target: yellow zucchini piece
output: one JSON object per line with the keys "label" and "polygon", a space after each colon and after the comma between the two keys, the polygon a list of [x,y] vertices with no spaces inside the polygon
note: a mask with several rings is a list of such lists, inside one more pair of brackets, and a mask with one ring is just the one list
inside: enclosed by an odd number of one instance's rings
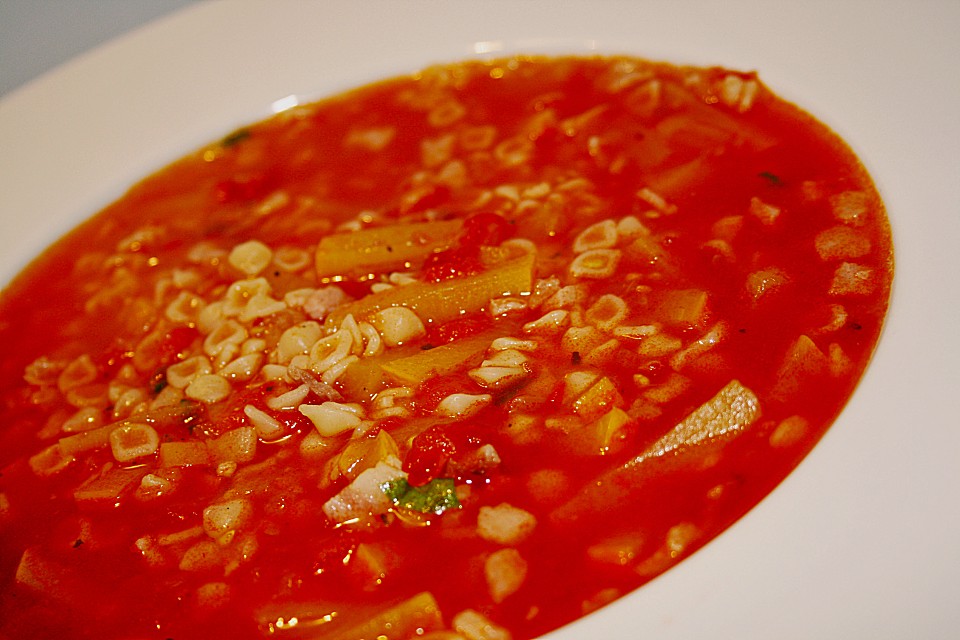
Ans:
{"label": "yellow zucchini piece", "polygon": [[79,503],[107,502],[115,503],[124,495],[139,485],[142,478],[147,473],[147,469],[143,467],[133,468],[134,469],[111,468],[100,475],[85,482],[74,491],[74,499]]}
{"label": "yellow zucchini piece", "polygon": [[534,257],[531,253],[473,275],[438,282],[420,282],[402,286],[369,295],[357,301],[343,306],[328,316],[327,323],[337,327],[347,314],[352,314],[357,320],[365,320],[372,314],[387,307],[402,306],[409,308],[426,324],[432,322],[441,324],[483,309],[491,299],[507,295],[527,294],[532,290]]}
{"label": "yellow zucchini piece", "polygon": [[789,348],[777,372],[774,386],[770,395],[777,400],[785,400],[803,390],[811,381],[828,375],[830,368],[830,361],[827,355],[806,335],[801,335]]}
{"label": "yellow zucchini piece", "polygon": [[350,364],[338,381],[341,386],[344,397],[357,399],[365,401],[373,398],[375,394],[387,386],[382,363],[378,362],[380,358],[376,357],[362,358]]}
{"label": "yellow zucchini piece", "polygon": [[71,456],[89,450],[105,447],[110,443],[110,435],[115,429],[124,424],[123,422],[117,422],[100,427],[61,438],[58,443],[62,454],[66,456]]}
{"label": "yellow zucchini piece", "polygon": [[623,410],[618,407],[614,407],[600,418],[590,425],[596,438],[596,452],[602,454],[613,452],[619,448],[623,441],[624,429],[631,421],[630,416]]}
{"label": "yellow zucchini piece", "polygon": [[624,534],[602,539],[588,547],[587,554],[590,559],[601,564],[616,566],[632,565],[638,559],[646,541],[641,533],[634,532]]}
{"label": "yellow zucchini piece", "polygon": [[641,235],[637,237],[629,244],[623,248],[623,252],[627,259],[638,263],[647,265],[661,271],[671,272],[675,269],[671,262],[670,257],[658,238],[654,236]]}
{"label": "yellow zucchini piece", "polygon": [[551,513],[550,518],[554,523],[568,524],[575,521],[587,521],[602,513],[608,513],[619,505],[634,503],[644,491],[651,480],[677,473],[688,473],[703,466],[704,461],[719,453],[728,440],[744,433],[760,419],[761,411],[757,396],[737,380],[732,380],[714,396],[692,412],[672,429],[624,464],[606,471],[584,485],[583,489]]}
{"label": "yellow zucchini piece", "polygon": [[415,386],[428,379],[454,372],[479,363],[496,335],[486,333],[475,336],[471,336],[406,357],[386,362],[381,365],[383,372],[397,383],[409,386]]}
{"label": "yellow zucchini piece", "polygon": [[623,405],[624,401],[615,384],[609,377],[604,376],[590,387],[574,402],[572,407],[573,411],[586,420],[597,420],[615,406]]}
{"label": "yellow zucchini piece", "polygon": [[[324,634],[325,640],[375,640],[386,637],[390,640],[398,640],[415,637],[424,633],[443,629],[443,624],[439,604],[430,592],[422,592],[394,606],[381,611],[364,621],[342,630],[334,628]],[[335,621],[330,627],[338,627]]]}
{"label": "yellow zucchini piece", "polygon": [[352,481],[362,472],[374,467],[381,462],[386,462],[392,459],[399,459],[400,455],[397,443],[388,432],[380,429],[375,437],[368,437],[352,440],[347,444],[337,458],[337,464],[340,475]]}
{"label": "yellow zucchini piece", "polygon": [[627,466],[636,465],[648,458],[659,457],[679,449],[694,446],[723,436],[735,434],[744,430],[756,422],[760,415],[759,400],[753,392],[736,380],[732,380],[713,397],[691,413],[666,434],[651,445]]}
{"label": "yellow zucchini piece", "polygon": [[704,155],[682,164],[667,168],[645,177],[645,184],[655,192],[669,199],[700,183],[706,176],[710,175],[706,167],[709,156]]}
{"label": "yellow zucchini piece", "polygon": [[177,467],[199,465],[209,465],[211,461],[210,453],[205,442],[199,441],[187,441],[183,442],[162,442],[159,447],[158,466],[162,468],[169,467]]}
{"label": "yellow zucchini piece", "polygon": [[251,462],[255,456],[258,437],[255,428],[250,426],[244,426],[226,432],[214,439],[207,441],[207,448],[212,463],[217,464],[228,461],[239,462]]}
{"label": "yellow zucchini piece", "polygon": [[60,438],[58,443],[61,453],[66,456],[70,456],[89,450],[105,447],[110,444],[110,435],[115,429],[134,423],[142,423],[161,426],[173,424],[187,425],[201,413],[198,403],[188,402],[182,402],[175,405],[167,406],[151,410],[144,414],[139,414],[133,418],[122,420],[99,427]]}
{"label": "yellow zucchini piece", "polygon": [[597,419],[579,428],[575,428],[567,434],[571,448],[575,453],[590,456],[611,454],[621,450],[626,441],[625,428],[632,422],[632,418],[622,408],[614,407]]}
{"label": "yellow zucchini piece", "polygon": [[420,264],[431,253],[448,248],[457,237],[462,227],[462,220],[440,221],[392,225],[332,235],[321,240],[316,251],[316,270],[319,277],[355,275],[392,270],[400,268],[409,268],[408,263]]}
{"label": "yellow zucchini piece", "polygon": [[658,316],[667,326],[683,326],[687,325],[700,326],[705,321],[707,312],[708,295],[706,291],[697,289],[666,290],[659,301]]}
{"label": "yellow zucchini piece", "polygon": [[[366,592],[373,592],[384,580],[389,579],[391,572],[396,569],[400,562],[399,556],[395,552],[382,544],[363,542],[359,543],[347,564],[347,571],[350,580]],[[376,637],[393,637],[380,635]]]}

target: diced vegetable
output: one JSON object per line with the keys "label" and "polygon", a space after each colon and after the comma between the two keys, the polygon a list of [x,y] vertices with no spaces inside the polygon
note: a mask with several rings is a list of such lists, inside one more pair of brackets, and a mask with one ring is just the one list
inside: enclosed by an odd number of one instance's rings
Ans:
{"label": "diced vegetable", "polygon": [[77,454],[88,450],[105,447],[109,444],[111,432],[119,426],[116,422],[108,425],[61,438],[59,442],[59,446],[62,453],[67,456]]}
{"label": "diced vegetable", "polygon": [[165,442],[160,444],[159,451],[159,467],[173,467],[203,465],[207,465],[211,463],[210,453],[205,442],[201,441],[187,441],[183,442]]}
{"label": "diced vegetable", "polygon": [[775,398],[783,400],[797,393],[806,387],[811,380],[828,375],[830,368],[829,358],[818,348],[811,338],[802,334],[791,346],[784,357],[778,370],[771,395]]}
{"label": "diced vegetable", "polygon": [[[715,452],[719,442],[743,433],[760,418],[759,400],[753,392],[736,380],[732,380],[710,399],[692,412],[671,430],[623,465],[608,470],[586,484],[584,489],[551,513],[551,519],[558,523],[568,523],[588,518],[595,514],[605,513],[619,505],[633,501],[653,477],[663,477],[689,469],[697,464],[707,452]],[[694,454],[703,450],[701,457]]]}
{"label": "diced vegetable", "polygon": [[[98,582],[92,584],[83,577],[83,568],[69,563],[39,547],[32,546],[25,549],[16,568],[15,579],[16,583],[26,587],[37,595],[46,598],[69,611],[75,609],[78,602],[82,602],[84,597],[92,597],[94,602],[109,603],[109,585]],[[98,610],[110,605],[100,605]]]}
{"label": "diced vegetable", "polygon": [[195,402],[183,401],[172,405],[156,407],[144,414],[138,414],[135,420],[123,420],[100,427],[61,438],[58,443],[63,455],[74,455],[82,452],[107,446],[110,442],[110,435],[114,429],[128,424],[141,423],[160,429],[171,427],[186,427],[195,422],[203,415],[203,408]]}
{"label": "diced vegetable", "polygon": [[590,559],[604,564],[616,566],[624,566],[633,564],[638,557],[644,545],[644,537],[636,532],[622,535],[606,538],[588,547],[587,554]]}
{"label": "diced vegetable", "polygon": [[663,270],[672,270],[673,268],[670,263],[670,255],[662,245],[659,239],[653,236],[642,235],[637,237],[623,249],[625,256],[633,261]]}
{"label": "diced vegetable", "polygon": [[443,624],[439,604],[430,592],[422,592],[396,605],[386,609],[364,621],[345,629],[340,629],[336,623],[331,624],[329,631],[324,626],[323,635],[324,640],[345,640],[372,639],[385,637],[393,639],[410,638],[416,637],[426,632],[443,629]]}
{"label": "diced vegetable", "polygon": [[361,590],[373,592],[388,578],[388,573],[400,563],[401,559],[392,553],[390,549],[381,544],[361,542],[356,547],[347,564],[348,573],[352,581],[357,584]]}
{"label": "diced vegetable", "polygon": [[663,323],[669,326],[701,325],[705,320],[707,309],[708,295],[706,291],[698,289],[667,290],[658,299],[657,311],[658,317]]}
{"label": "diced vegetable", "polygon": [[687,521],[673,526],[668,530],[662,544],[649,556],[636,566],[635,570],[640,574],[651,577],[660,573],[676,561],[676,558],[681,557],[686,554],[690,547],[702,534],[698,527]]}
{"label": "diced vegetable", "polygon": [[702,156],[680,165],[671,166],[646,177],[646,182],[650,188],[667,197],[671,197],[695,185],[704,180],[706,175],[704,168],[707,163],[706,157]]}
{"label": "diced vegetable", "polygon": [[396,504],[388,493],[398,480],[405,481],[406,475],[402,470],[380,461],[373,467],[359,474],[351,483],[323,505],[323,511],[332,521],[338,523],[357,518],[385,513]]}
{"label": "diced vegetable", "polygon": [[228,501],[210,505],[203,512],[203,527],[206,534],[215,539],[220,537],[247,524],[252,516],[253,506],[249,499],[237,498]]}
{"label": "diced vegetable", "polygon": [[240,427],[226,432],[218,437],[207,442],[208,450],[213,463],[219,463],[228,461],[239,462],[248,462],[252,461],[256,452],[257,434],[255,427]]}
{"label": "diced vegetable", "polygon": [[337,459],[337,467],[340,475],[351,479],[382,462],[388,462],[399,459],[399,449],[393,437],[387,431],[379,430],[374,437],[365,437],[351,440],[343,449]]}
{"label": "diced vegetable", "polygon": [[350,363],[337,382],[346,397],[362,399],[366,400],[371,398],[379,391],[387,387],[388,383],[383,364],[391,358],[388,356],[395,355],[392,351],[387,353],[387,357],[378,357],[362,358]]}
{"label": "diced vegetable", "polygon": [[446,375],[478,364],[482,359],[494,336],[490,334],[475,335],[416,353],[410,356],[385,362],[381,367],[384,372],[397,383],[408,385],[416,385],[435,377]]}
{"label": "diced vegetable", "polygon": [[399,224],[365,229],[323,237],[316,250],[316,270],[319,277],[361,275],[373,272],[386,272],[396,269],[416,267],[430,254],[446,248],[455,241],[463,225],[462,220]]}
{"label": "diced vegetable", "polygon": [[404,306],[414,311],[423,322],[441,324],[458,318],[463,315],[477,312],[483,309],[491,299],[502,296],[527,294],[532,290],[534,255],[525,255],[511,261],[491,268],[478,274],[445,280],[438,283],[428,282],[419,282],[375,293],[340,308],[329,316],[327,322],[337,326],[346,315],[350,314],[359,319],[364,319],[379,310],[394,306]]}
{"label": "diced vegetable", "polygon": [[810,423],[804,417],[797,415],[793,415],[786,418],[780,422],[769,436],[769,442],[771,447],[776,448],[784,448],[796,445],[803,440],[810,428]]}
{"label": "diced vegetable", "polygon": [[484,565],[484,572],[490,595],[493,601],[497,603],[503,602],[506,598],[514,594],[522,585],[526,578],[528,570],[528,564],[517,550],[512,548],[496,550],[486,558]]}
{"label": "diced vegetable", "polygon": [[537,525],[537,520],[530,512],[507,503],[502,503],[494,507],[484,506],[479,509],[477,523],[477,533],[483,539],[505,545],[517,545],[532,534]]}
{"label": "diced vegetable", "polygon": [[662,456],[683,447],[694,446],[702,442],[742,431],[756,422],[760,414],[759,400],[756,395],[737,380],[733,380],[708,401],[695,410],[668,433],[651,445],[628,465],[637,465],[651,457]]}
{"label": "diced vegetable", "polygon": [[455,615],[452,622],[455,630],[469,640],[511,640],[512,636],[508,630],[496,624],[479,612],[471,609],[467,609]]}
{"label": "diced vegetable", "polygon": [[625,428],[630,424],[631,418],[627,413],[618,407],[614,407],[587,427],[590,431],[593,441],[591,453],[606,454],[617,450],[622,446]]}
{"label": "diced vegetable", "polygon": [[613,407],[622,405],[624,401],[615,384],[611,378],[604,376],[591,386],[574,402],[572,407],[575,412],[586,420],[593,420],[597,419],[606,413]]}
{"label": "diced vegetable", "polygon": [[117,468],[110,468],[79,486],[74,492],[74,497],[77,502],[107,502],[114,503],[127,493],[133,490],[139,485],[142,478],[148,471],[144,468],[123,469]]}

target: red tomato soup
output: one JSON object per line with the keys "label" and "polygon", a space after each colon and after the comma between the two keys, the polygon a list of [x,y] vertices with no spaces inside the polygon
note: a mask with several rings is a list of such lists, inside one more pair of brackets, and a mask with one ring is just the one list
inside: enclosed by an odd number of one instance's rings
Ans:
{"label": "red tomato soup", "polygon": [[518,58],[440,66],[290,110],[226,136],[154,174],[53,246],[4,290],[0,306],[2,427],[0,440],[0,635],[13,638],[423,638],[465,640],[535,637],[604,606],[674,566],[746,513],[796,466],[840,412],[871,357],[887,306],[893,268],[890,230],[877,192],[857,159],[829,129],[771,93],[753,74],[650,63],[633,58]]}

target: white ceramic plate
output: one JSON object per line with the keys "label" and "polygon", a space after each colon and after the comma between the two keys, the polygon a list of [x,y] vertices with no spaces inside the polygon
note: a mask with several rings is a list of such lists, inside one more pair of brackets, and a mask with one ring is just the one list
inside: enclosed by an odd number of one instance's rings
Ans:
{"label": "white ceramic plate", "polygon": [[291,96],[303,101],[436,62],[517,52],[626,52],[676,62],[759,70],[762,80],[836,129],[858,153],[879,185],[894,227],[897,268],[892,309],[876,357],[852,401],[822,443],[783,484],[744,519],[677,568],[602,611],[551,635],[551,639],[804,638],[946,638],[960,627],[960,463],[960,338],[960,250],[960,90],[955,65],[959,58],[960,2],[773,2],[769,0],[602,2],[250,2],[203,3],[94,50],[0,101],[0,279],[5,282],[51,241],[124,191],[135,180],[205,142],[271,113],[272,106]]}

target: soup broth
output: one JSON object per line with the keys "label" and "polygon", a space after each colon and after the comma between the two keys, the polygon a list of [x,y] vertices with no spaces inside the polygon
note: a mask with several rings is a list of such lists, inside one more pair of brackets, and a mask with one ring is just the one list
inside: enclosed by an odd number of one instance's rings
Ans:
{"label": "soup broth", "polygon": [[771,491],[815,445],[851,395],[879,338],[893,274],[891,233],[876,189],[849,148],[822,124],[771,93],[753,73],[665,65],[626,57],[524,57],[438,66],[282,112],[203,147],[146,179],[52,247],[4,290],[0,304],[0,412],[0,635],[13,638],[517,638],[533,638],[598,609],[674,566],[728,527]]}

